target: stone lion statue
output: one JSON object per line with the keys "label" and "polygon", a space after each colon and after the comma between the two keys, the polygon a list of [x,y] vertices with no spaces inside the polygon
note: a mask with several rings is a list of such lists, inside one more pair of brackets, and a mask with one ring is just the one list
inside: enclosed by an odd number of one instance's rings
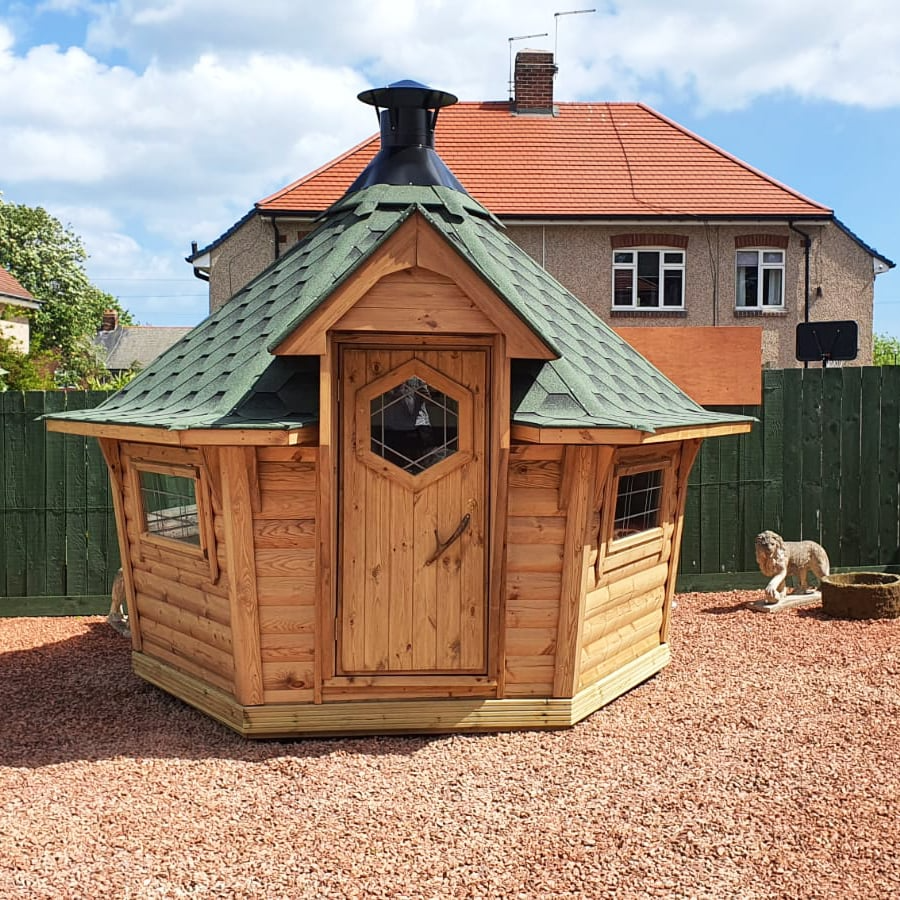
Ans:
{"label": "stone lion statue", "polygon": [[798,592],[807,593],[812,590],[807,583],[807,575],[811,570],[819,581],[830,573],[830,564],[825,549],[813,541],[789,542],[773,531],[764,531],[755,538],[756,559],[762,574],[771,578],[765,589],[766,603],[776,603],[786,596],[786,578],[790,575],[797,575],[799,582]]}

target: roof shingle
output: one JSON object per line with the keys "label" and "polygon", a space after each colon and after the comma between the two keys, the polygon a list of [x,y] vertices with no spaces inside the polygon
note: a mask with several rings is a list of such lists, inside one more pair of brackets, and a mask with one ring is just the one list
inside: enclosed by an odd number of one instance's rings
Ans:
{"label": "roof shingle", "polygon": [[469,196],[443,187],[405,187],[376,185],[345,197],[330,209],[319,228],[282,257],[99,408],[54,416],[98,423],[136,425],[174,429],[201,428],[299,428],[318,421],[318,360],[314,357],[274,357],[270,350],[290,334],[411,215],[420,213],[544,341],[561,355],[552,361],[512,361],[512,417],[514,423],[559,428],[625,428],[651,432],[660,429],[746,420],[702,409],[625,342],[505,235],[492,215]]}

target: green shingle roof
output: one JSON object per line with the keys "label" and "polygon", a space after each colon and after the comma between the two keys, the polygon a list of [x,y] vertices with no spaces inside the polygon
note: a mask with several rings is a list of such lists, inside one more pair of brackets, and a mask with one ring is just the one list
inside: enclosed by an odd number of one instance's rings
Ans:
{"label": "green shingle roof", "polygon": [[286,338],[406,220],[418,210],[559,358],[552,360],[514,360],[512,364],[512,417],[514,423],[557,428],[625,428],[651,432],[664,428],[714,424],[747,419],[704,410],[657,370],[507,237],[496,219],[468,195],[444,187],[375,185],[345,197],[324,214],[321,225],[131,381],[128,385],[97,408],[52,416],[94,423],[182,429],[195,428],[246,428],[289,429],[313,425],[318,419],[318,357],[275,357],[270,350]]}

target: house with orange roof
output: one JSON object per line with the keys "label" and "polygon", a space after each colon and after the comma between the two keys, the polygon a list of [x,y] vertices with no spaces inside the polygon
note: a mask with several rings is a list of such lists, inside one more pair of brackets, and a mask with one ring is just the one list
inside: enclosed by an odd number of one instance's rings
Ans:
{"label": "house with orange roof", "polygon": [[28,353],[30,344],[30,326],[25,310],[32,310],[40,308],[40,302],[24,288],[16,278],[0,265],[0,336],[7,339],[22,353]]}
{"label": "house with orange roof", "polygon": [[[509,236],[564,285],[629,340],[647,326],[715,327],[732,336],[752,326],[764,367],[796,367],[795,335],[798,322],[854,319],[858,323],[860,365],[872,362],[874,278],[895,264],[851,232],[828,207],[784,185],[642,103],[581,102],[554,103],[552,93],[555,68],[551,52],[523,51],[516,57],[514,98],[503,102],[461,102],[442,111],[436,149],[471,196],[486,207],[506,226]],[[379,150],[375,134],[337,158],[264,199],[218,239],[187,257],[198,276],[209,281],[210,309],[215,310],[313,228],[319,215],[340,197]],[[709,332],[697,332],[710,344]]]}

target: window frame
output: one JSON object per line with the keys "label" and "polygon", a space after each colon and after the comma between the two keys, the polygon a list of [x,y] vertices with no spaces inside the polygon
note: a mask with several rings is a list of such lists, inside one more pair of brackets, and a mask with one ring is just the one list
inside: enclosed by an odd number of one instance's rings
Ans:
{"label": "window frame", "polygon": [[[685,310],[686,282],[686,249],[679,247],[645,245],[618,247],[612,249],[611,294],[611,311],[657,311],[661,312]],[[640,253],[655,253],[659,255],[658,268],[659,289],[657,293],[657,303],[653,305],[640,305],[638,292],[639,286],[639,257]],[[631,304],[617,304],[616,274],[620,271],[632,272],[631,295]],[[665,284],[667,272],[680,272],[680,301],[678,305],[665,303]],[[634,254],[631,263],[618,262],[616,258],[620,254]],[[665,261],[666,254],[678,254],[682,258],[679,263]]]}
{"label": "window frame", "polygon": [[[131,458],[130,463],[131,484],[138,526],[140,543],[167,552],[175,552],[183,556],[208,563],[213,583],[218,577],[217,554],[208,483],[205,473],[200,466],[192,463],[177,463],[140,458]],[[149,526],[148,512],[145,503],[141,477],[143,473],[184,478],[193,482],[197,511],[198,543],[196,544],[152,532]]]}
{"label": "window frame", "polygon": [[[602,499],[596,568],[597,577],[608,571],[639,560],[662,559],[672,533],[677,471],[681,455],[681,447],[668,445],[664,450],[660,447],[620,451],[615,460]],[[629,475],[638,474],[653,470],[662,470],[660,504],[658,524],[647,530],[614,539],[615,514],[621,479]]]}
{"label": "window frame", "polygon": [[[735,297],[735,310],[740,311],[784,311],[786,307],[786,252],[785,248],[773,246],[736,247],[735,254],[734,285]],[[741,253],[755,253],[757,257],[757,274],[756,305],[751,305],[745,303],[739,289],[740,281],[740,257]],[[765,286],[765,271],[780,271],[780,304],[765,303],[763,294]],[[781,264],[766,263],[764,256],[767,253],[778,253],[781,257]]]}

